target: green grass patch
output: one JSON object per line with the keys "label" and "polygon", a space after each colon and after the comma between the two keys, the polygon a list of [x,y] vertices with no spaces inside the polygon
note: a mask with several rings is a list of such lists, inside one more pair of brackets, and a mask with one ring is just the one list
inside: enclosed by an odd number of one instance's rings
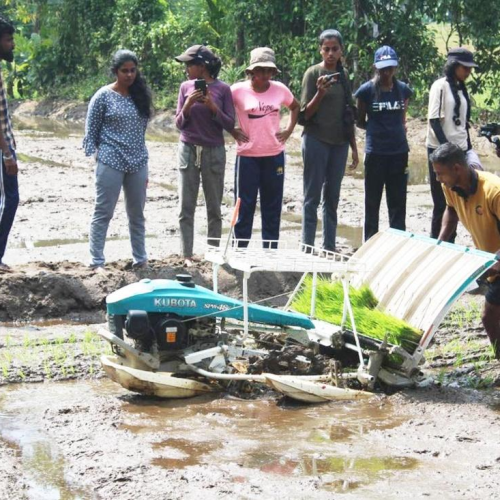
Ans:
{"label": "green grass patch", "polygon": [[99,364],[99,358],[101,354],[111,354],[110,344],[91,331],[87,331],[80,337],[72,332],[67,335],[54,338],[26,336],[15,345],[11,340],[7,346],[0,350],[0,380],[18,379],[23,381],[27,378],[26,373],[30,373],[30,377],[39,376],[48,380],[56,377],[60,379],[78,375],[93,374]]}
{"label": "green grass patch", "polygon": [[[377,309],[378,301],[368,286],[362,286],[359,290],[351,287],[349,293],[357,331],[366,336],[382,341],[386,336],[389,343],[400,346],[412,354],[421,337],[422,332],[403,321]],[[316,307],[316,318],[339,326],[342,322],[344,294],[342,284],[338,282],[332,282],[327,279],[319,278],[317,284]],[[308,277],[305,281],[303,287],[292,304],[292,309],[305,314],[309,314],[310,310],[312,287],[312,278]],[[349,317],[345,326],[352,329]]]}

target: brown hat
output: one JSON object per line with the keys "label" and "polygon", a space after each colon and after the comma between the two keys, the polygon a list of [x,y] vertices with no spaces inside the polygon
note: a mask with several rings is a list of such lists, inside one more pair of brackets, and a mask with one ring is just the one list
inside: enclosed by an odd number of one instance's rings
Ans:
{"label": "brown hat", "polygon": [[278,73],[279,71],[275,63],[275,55],[274,51],[270,48],[266,47],[259,47],[252,50],[250,54],[250,65],[246,69],[246,71],[250,71],[257,67],[268,68],[274,68]]}
{"label": "brown hat", "polygon": [[478,67],[478,65],[474,62],[473,57],[473,53],[467,49],[463,47],[454,48],[450,49],[447,55],[447,59],[450,61],[456,61],[463,66],[468,67]]}
{"label": "brown hat", "polygon": [[209,49],[204,45],[194,45],[189,48],[183,53],[175,58],[175,61],[185,63],[193,61],[207,64],[216,58],[215,54]]}

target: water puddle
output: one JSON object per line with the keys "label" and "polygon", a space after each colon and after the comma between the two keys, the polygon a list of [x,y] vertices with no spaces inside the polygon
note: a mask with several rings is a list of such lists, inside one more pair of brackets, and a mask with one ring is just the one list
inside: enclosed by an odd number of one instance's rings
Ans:
{"label": "water puddle", "polygon": [[[360,226],[352,226],[340,224],[337,227],[337,236],[342,239],[344,239],[349,246],[356,249],[362,245],[363,237],[363,228]],[[296,227],[301,228],[302,221],[302,217],[301,213],[287,212],[282,212],[282,220],[296,224]],[[322,224],[321,219],[318,219],[316,238],[317,245],[321,242],[322,236]]]}
{"label": "water puddle", "polygon": [[[76,122],[65,120],[52,119],[39,116],[39,117],[34,116],[32,117],[14,117],[14,126],[16,130],[23,131],[27,137],[31,136],[36,137],[42,135],[50,136],[58,138],[79,137],[83,137],[85,129],[83,122]],[[146,140],[153,142],[172,143],[177,143],[179,140],[179,134],[174,128],[167,130],[149,125],[146,135]]]}
{"label": "water puddle", "polygon": [[0,415],[0,439],[8,446],[16,450],[16,454],[21,460],[23,478],[28,486],[26,493],[27,498],[35,500],[85,500],[94,498],[94,495],[77,488],[70,486],[65,477],[65,460],[55,445],[50,442],[44,434],[30,427],[26,427],[16,422],[16,416]]}
{"label": "water puddle", "polygon": [[[79,244],[89,244],[89,238],[67,238],[65,239],[48,239],[32,240],[23,240],[19,245],[13,245],[14,248],[32,249],[37,248],[56,247],[68,245]],[[128,241],[130,237],[126,236],[110,236],[106,238],[106,241]],[[160,237],[156,234],[148,233],[145,238],[151,239],[152,238],[154,239]]]}
{"label": "water puddle", "polygon": [[[420,465],[417,460],[401,456],[378,456],[375,448],[360,456],[355,453],[351,456],[349,443],[362,439],[373,431],[381,431],[398,427],[408,418],[394,414],[390,405],[378,405],[371,403],[335,403],[312,407],[290,403],[280,407],[273,401],[245,401],[208,397],[192,399],[191,403],[156,400],[132,396],[125,408],[132,418],[125,428],[135,434],[148,435],[164,432],[169,438],[155,444],[154,449],[161,454],[151,463],[169,469],[176,469],[213,464],[223,467],[236,463],[241,469],[241,475],[247,469],[257,470],[265,474],[296,477],[314,476],[320,478],[325,489],[339,492],[351,490],[386,478],[401,471],[414,469]],[[202,432],[196,433],[192,430],[201,428]],[[244,476],[239,475],[236,480],[244,480]]]}
{"label": "water puddle", "polygon": [[[409,174],[408,185],[427,185],[429,181],[428,164],[427,155],[415,153],[410,153],[409,160]],[[481,161],[484,169],[490,172],[496,173],[498,176],[500,173],[500,163],[493,157],[486,157],[482,156]],[[360,179],[364,179],[364,173],[362,165],[352,174],[347,173],[347,175],[351,175],[355,178]]]}
{"label": "water puddle", "polygon": [[308,476],[319,477],[326,489],[337,491],[344,491],[358,488],[363,485],[373,483],[379,480],[399,471],[411,470],[417,468],[419,464],[417,459],[406,457],[387,457],[349,458],[334,456],[324,456],[306,455],[296,458],[289,458],[273,453],[259,451],[246,457],[244,467],[256,468],[265,473],[283,476]]}
{"label": "water puddle", "polygon": [[72,166],[67,164],[62,163],[44,159],[43,158],[27,155],[23,153],[17,153],[18,159],[24,163],[39,163],[48,166],[53,167],[68,168],[72,168]]}
{"label": "water puddle", "polygon": [[208,443],[204,442],[200,443],[194,443],[188,439],[173,438],[154,444],[153,449],[162,455],[162,457],[153,459],[151,463],[166,469],[182,469],[186,467],[201,464],[203,456],[214,452],[221,448],[223,444],[214,442]]}
{"label": "water puddle", "polygon": [[169,191],[175,192],[176,194],[177,190],[177,186],[169,183],[161,182],[153,182],[149,181],[150,183],[160,187],[162,187]]}
{"label": "water puddle", "polygon": [[354,249],[358,249],[362,245],[363,241],[363,226],[350,226],[341,224],[337,226],[337,236],[346,240],[347,244]]}
{"label": "water puddle", "polygon": [[21,118],[16,116],[13,120],[14,129],[25,132],[31,133],[35,136],[43,134],[59,138],[67,138],[71,136],[83,136],[84,132],[84,123],[77,123],[66,120],[60,120],[50,119],[43,117],[25,117]]}
{"label": "water puddle", "polygon": [[[322,405],[308,406],[286,402],[279,406],[275,400],[244,401],[231,397],[207,396],[185,400],[163,400],[144,397],[127,392],[108,380],[11,386],[1,391],[0,438],[18,447],[23,477],[29,484],[30,499],[83,499],[92,498],[87,492],[76,489],[67,481],[65,470],[70,466],[50,439],[40,428],[41,422],[50,423],[43,416],[47,410],[64,402],[64,408],[95,403],[95,398],[120,399],[124,416],[118,430],[127,432],[121,435],[124,440],[128,434],[140,437],[140,441],[152,449],[149,460],[150,465],[168,469],[181,469],[193,467],[222,469],[230,472],[235,482],[246,482],[250,474],[262,474],[262,482],[268,475],[295,478],[315,476],[320,479],[322,488],[337,492],[359,489],[366,485],[389,480],[399,473],[420,467],[418,460],[398,455],[392,456],[384,446],[368,439],[370,433],[396,428],[409,418],[395,412],[391,405],[383,402],[339,402]],[[73,439],[79,438],[76,428]],[[69,416],[66,426],[72,424]]]}
{"label": "water puddle", "polygon": [[173,143],[175,144],[179,142],[179,132],[172,130],[173,131],[168,131],[158,128],[153,127],[149,126],[146,135],[146,141],[165,143]]}
{"label": "water puddle", "polygon": [[26,330],[39,330],[40,328],[44,328],[56,326],[71,326],[87,324],[89,322],[86,320],[79,321],[77,320],[71,320],[59,318],[55,318],[53,319],[49,319],[29,321],[0,322],[0,328],[22,328]]}

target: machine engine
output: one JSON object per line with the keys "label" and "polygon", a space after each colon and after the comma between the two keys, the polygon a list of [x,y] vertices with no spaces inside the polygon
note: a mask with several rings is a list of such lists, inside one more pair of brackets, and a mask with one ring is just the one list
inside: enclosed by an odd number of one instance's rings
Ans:
{"label": "machine engine", "polygon": [[124,331],[127,337],[133,340],[137,349],[148,353],[156,343],[158,351],[178,351],[184,349],[205,338],[215,336],[215,319],[209,318],[184,317],[171,313],[153,313],[140,310],[130,310],[126,316],[115,317],[109,317],[109,325],[116,330],[121,330],[121,339]]}

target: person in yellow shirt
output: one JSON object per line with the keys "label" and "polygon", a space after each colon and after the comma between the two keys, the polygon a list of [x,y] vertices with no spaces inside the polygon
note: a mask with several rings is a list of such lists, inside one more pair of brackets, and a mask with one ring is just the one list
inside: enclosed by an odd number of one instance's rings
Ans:
{"label": "person in yellow shirt", "polygon": [[[441,183],[446,201],[446,206],[438,239],[447,241],[448,237],[455,231],[459,220],[471,234],[474,244],[478,249],[496,254],[500,259],[500,178],[492,173],[476,170],[467,164],[465,153],[461,148],[452,143],[445,143],[437,148],[430,156],[437,181]],[[483,324],[494,350],[496,358],[500,360],[500,260],[486,274],[488,289],[485,298],[485,305],[482,317]]]}

